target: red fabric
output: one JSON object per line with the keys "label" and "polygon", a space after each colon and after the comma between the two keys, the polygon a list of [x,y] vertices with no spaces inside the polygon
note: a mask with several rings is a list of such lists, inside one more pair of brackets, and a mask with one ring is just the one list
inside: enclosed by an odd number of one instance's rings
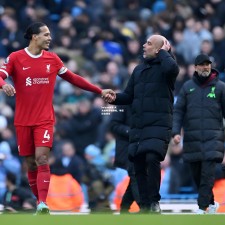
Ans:
{"label": "red fabric", "polygon": [[18,148],[19,154],[20,156],[24,156],[35,155],[35,145],[36,147],[40,147],[42,146],[52,148],[53,138],[53,128],[54,124],[52,122],[48,123],[44,123],[40,125],[32,126],[15,126],[16,128],[16,133]]}
{"label": "red fabric", "polygon": [[0,87],[1,89],[3,85],[7,83],[3,80],[3,75],[4,73],[0,71]]}
{"label": "red fabric", "polygon": [[39,197],[38,201],[41,202],[46,202],[46,200],[48,192],[50,181],[50,170],[49,165],[45,164],[47,165],[42,165],[38,166],[37,182],[38,196]]}
{"label": "red fabric", "polygon": [[59,72],[64,66],[62,62],[57,55],[51,52],[43,51],[40,55],[36,56],[32,55],[27,50],[23,49],[18,51],[11,53],[6,62],[2,66],[0,71],[7,75],[12,77],[16,91],[16,101],[15,122],[14,120],[15,125],[26,126],[38,125],[44,122],[48,121],[54,122],[54,112],[52,103],[55,83],[56,77]]}
{"label": "red fabric", "polygon": [[37,170],[33,171],[28,171],[28,181],[33,194],[34,194],[38,201],[38,197],[37,182]]}
{"label": "red fabric", "polygon": [[99,94],[101,94],[102,90],[98,87],[92,84],[86,80],[82,77],[78,75],[71,72],[71,71],[68,70],[64,73],[59,75],[61,78],[82,89],[93,92]]}
{"label": "red fabric", "polygon": [[200,86],[205,87],[206,87],[208,83],[209,83],[218,75],[216,73],[212,73],[205,82]]}

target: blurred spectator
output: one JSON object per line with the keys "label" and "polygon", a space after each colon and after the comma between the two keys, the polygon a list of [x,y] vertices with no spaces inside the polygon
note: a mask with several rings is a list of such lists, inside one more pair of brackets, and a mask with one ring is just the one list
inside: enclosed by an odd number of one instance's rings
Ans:
{"label": "blurred spectator", "polygon": [[76,212],[80,212],[79,211],[81,207],[83,203],[84,205],[84,195],[82,191],[82,189],[79,183],[73,178],[71,174],[69,174],[67,168],[62,165],[60,161],[55,161],[51,166],[51,178],[47,199],[47,203],[51,210],[64,210]]}
{"label": "blurred spectator", "polygon": [[70,174],[78,183],[81,183],[84,169],[84,164],[83,160],[80,156],[76,155],[76,149],[73,145],[71,141],[64,141],[64,142],[61,146],[62,155],[57,159],[55,160],[58,161],[58,165],[62,164],[61,165],[61,167],[65,169],[69,175]]}
{"label": "blurred spectator", "polygon": [[[127,213],[130,207],[133,203],[135,200],[137,204],[138,202],[139,204],[139,197],[138,188],[135,176],[134,166],[132,162],[128,159],[128,152],[129,140],[130,126],[129,128],[131,117],[131,107],[129,106],[124,106],[118,107],[117,105],[117,111],[113,113],[112,118],[110,124],[111,131],[114,135],[116,139],[115,158],[114,162],[114,166],[120,168],[127,170],[130,179],[126,186],[126,190],[125,188],[123,194],[124,195],[119,198],[118,194],[119,188],[116,187],[115,196],[116,199],[120,198],[120,201],[121,205],[117,205],[117,210]],[[120,183],[121,189],[122,187],[122,183]]]}
{"label": "blurred spectator", "polygon": [[21,174],[21,165],[19,159],[11,154],[11,150],[9,145],[6,141],[2,141],[1,143],[0,141],[0,201],[1,203],[2,199],[7,187],[6,184],[6,177],[8,172],[9,172],[15,175],[15,184],[18,185],[20,184]]}
{"label": "blurred spectator", "polygon": [[106,172],[106,168],[105,163],[101,154],[101,150],[95,146],[94,145],[90,145],[85,148],[85,153],[84,155],[86,160],[85,169],[85,170],[82,182],[88,187],[88,191],[89,207],[94,210],[104,210],[108,208],[109,208],[109,196],[115,188],[111,182],[110,183],[110,178]]}
{"label": "blurred spectator", "polygon": [[178,194],[180,190],[180,181],[179,177],[178,172],[173,166],[171,163],[170,156],[171,155],[167,154],[163,162],[162,160],[161,164],[161,179],[160,194],[162,197],[162,199],[165,195],[170,194]]}
{"label": "blurred spectator", "polygon": [[6,175],[6,193],[5,193],[3,201],[4,209],[5,212],[9,211],[10,212],[16,212],[24,210],[24,209],[23,205],[26,200],[32,198],[32,192],[23,188],[22,188],[17,185],[16,178],[15,174],[8,172]]}
{"label": "blurred spectator", "polygon": [[2,31],[0,37],[2,45],[5,46],[8,55],[12,52],[20,49],[26,47],[25,42],[24,40],[22,31],[19,28],[16,19],[6,15],[4,15],[1,19],[4,25],[5,30],[4,28]]}

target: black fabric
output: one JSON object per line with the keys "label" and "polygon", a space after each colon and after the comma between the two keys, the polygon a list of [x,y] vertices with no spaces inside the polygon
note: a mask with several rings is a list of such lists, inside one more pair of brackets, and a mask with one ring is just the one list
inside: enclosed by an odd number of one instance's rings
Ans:
{"label": "black fabric", "polygon": [[135,176],[134,167],[133,163],[128,160],[128,155],[129,137],[130,129],[129,125],[131,120],[131,107],[132,106],[129,105],[125,106],[117,106],[117,112],[114,112],[111,119],[110,124],[110,128],[116,139],[116,152],[114,165],[121,168],[126,169],[130,178],[130,181],[126,190],[123,196],[121,204],[121,212],[127,212],[134,200],[135,201],[139,204],[139,195],[137,183]]}
{"label": "black fabric", "polygon": [[127,106],[117,106],[117,112],[114,112],[111,119],[110,124],[110,129],[114,136],[115,136],[116,142],[116,152],[114,165],[117,167],[124,168],[122,169],[127,169],[128,158],[128,154],[129,138],[130,129],[129,125],[131,121],[131,106],[129,105]]}
{"label": "black fabric", "polygon": [[175,80],[179,70],[178,65],[170,54],[164,50],[160,50],[157,58],[145,62],[139,65],[135,68],[123,93],[118,93],[114,104],[118,105],[131,104],[132,106],[131,124],[129,152],[129,158],[132,160],[141,153],[154,152],[160,155],[162,161],[166,154],[171,135],[173,106],[173,92]]}
{"label": "black fabric", "polygon": [[200,84],[204,84],[208,79],[208,77],[200,76],[196,73],[194,75],[196,79],[197,79]]}
{"label": "black fabric", "polygon": [[123,196],[121,204],[121,210],[128,210],[133,202],[134,200],[139,206],[140,202],[140,198],[138,188],[137,181],[135,176],[134,167],[133,163],[129,163],[128,174],[129,174],[130,180],[126,190]]}
{"label": "black fabric", "polygon": [[195,60],[195,65],[200,65],[206,62],[211,63],[212,63],[212,62],[209,57],[210,56],[203,54],[201,54],[197,56]]}
{"label": "black fabric", "polygon": [[193,176],[195,182],[198,190],[199,195],[198,196],[198,204],[200,209],[205,210],[209,205],[210,204],[214,204],[214,197],[212,189],[214,184],[215,178],[215,172],[216,162],[212,161],[204,161],[200,162],[196,162],[190,163],[190,166]]}
{"label": "black fabric", "polygon": [[160,186],[161,174],[160,162],[161,158],[159,154],[153,153],[145,153],[143,154],[139,154],[135,159],[134,163],[135,171],[135,175],[137,180],[138,188],[140,196],[140,208],[150,210],[152,202],[157,202],[159,201],[161,197],[159,193]]}
{"label": "black fabric", "polygon": [[218,79],[218,71],[212,70],[212,72],[217,74],[215,78],[202,87],[195,77],[191,80],[185,83],[182,88],[177,99],[174,110],[173,131],[173,136],[180,133],[183,126],[184,134],[183,157],[185,161],[192,162],[206,160],[212,160],[218,162],[222,162],[224,153],[224,137],[223,118],[225,118],[225,84]]}

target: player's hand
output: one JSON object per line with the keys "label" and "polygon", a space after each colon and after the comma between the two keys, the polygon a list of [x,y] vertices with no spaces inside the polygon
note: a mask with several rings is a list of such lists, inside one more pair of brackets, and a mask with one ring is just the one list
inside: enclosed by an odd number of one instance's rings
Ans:
{"label": "player's hand", "polygon": [[164,41],[164,43],[162,47],[160,48],[166,51],[169,51],[171,48],[171,46],[168,40],[165,38]]}
{"label": "player's hand", "polygon": [[14,95],[16,92],[14,87],[10,84],[6,84],[2,85],[2,87],[3,91],[7,94],[6,95],[10,96],[14,96]]}
{"label": "player's hand", "polygon": [[115,101],[116,98],[116,94],[113,90],[109,89],[103,89],[101,95],[102,93],[102,97],[106,102],[110,103],[114,101]]}
{"label": "player's hand", "polygon": [[175,144],[179,144],[181,140],[181,135],[175,135],[173,138],[173,140]]}

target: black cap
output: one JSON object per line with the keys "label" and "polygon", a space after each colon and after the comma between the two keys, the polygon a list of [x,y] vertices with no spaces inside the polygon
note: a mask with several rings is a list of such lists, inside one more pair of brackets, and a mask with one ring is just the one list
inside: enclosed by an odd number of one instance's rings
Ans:
{"label": "black cap", "polygon": [[212,62],[209,57],[210,56],[203,54],[201,54],[197,56],[195,60],[195,65],[200,65],[204,63],[205,62],[207,62],[212,63]]}

